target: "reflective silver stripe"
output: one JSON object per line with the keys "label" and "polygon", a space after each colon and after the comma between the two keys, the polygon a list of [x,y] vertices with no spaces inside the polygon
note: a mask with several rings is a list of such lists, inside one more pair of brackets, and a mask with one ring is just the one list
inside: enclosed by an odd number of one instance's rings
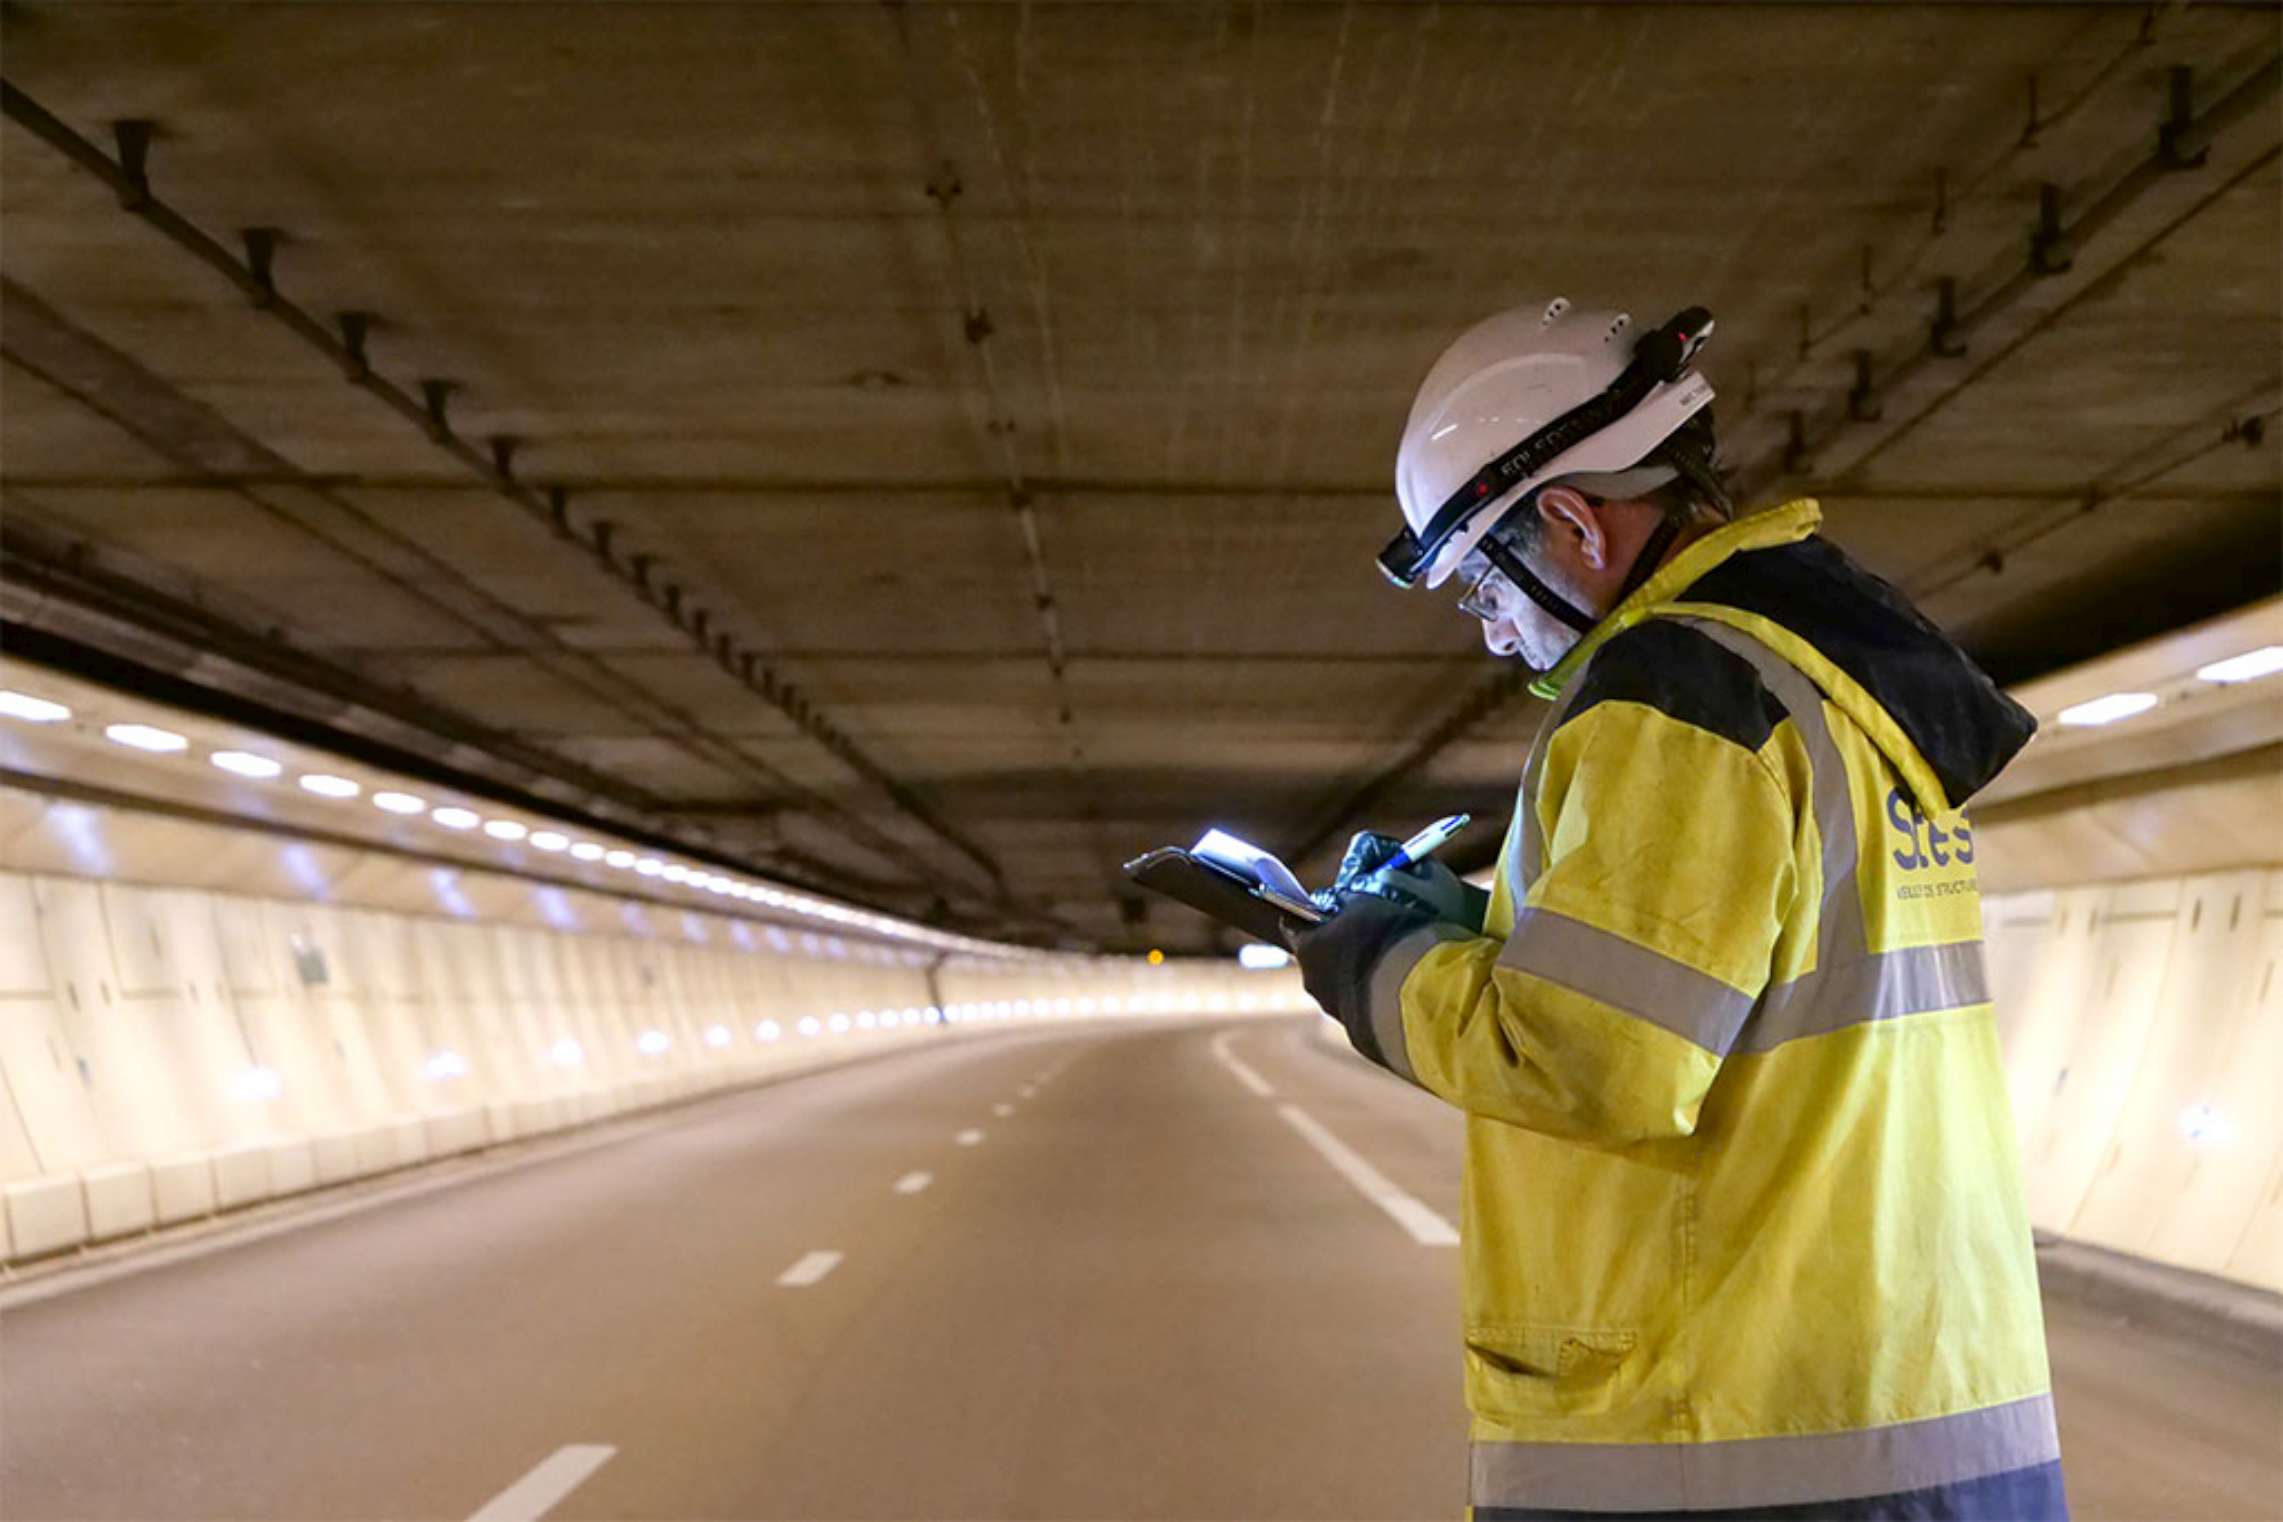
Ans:
{"label": "reflective silver stripe", "polygon": [[1968,1481],[2053,1461],[2059,1453],[2051,1396],[2040,1396],[1954,1415],[1852,1432],[1699,1443],[1589,1444],[1477,1443],[1471,1447],[1471,1501],[1475,1506],[1606,1511],[1708,1510],[1802,1504],[1892,1493]]}
{"label": "reflective silver stripe", "polygon": [[1859,854],[1854,810],[1845,762],[1830,731],[1822,692],[1793,665],[1749,635],[1716,621],[1692,618],[1680,620],[1752,665],[1765,686],[1791,717],[1810,755],[1813,805],[1821,847],[1824,889],[1819,918],[1819,964],[1858,958],[1868,950],[1861,901],[1856,882]]}
{"label": "reflective silver stripe", "polygon": [[1386,1067],[1415,1085],[1418,1081],[1408,1056],[1401,1006],[1401,989],[1411,970],[1435,946],[1471,935],[1463,927],[1436,921],[1404,935],[1389,948],[1373,969],[1366,995],[1366,1015]]}
{"label": "reflective silver stripe", "polygon": [[1991,999],[1981,942],[1965,941],[1879,953],[1840,966],[1822,968],[1766,992],[1757,1015],[1736,1045],[1737,1052],[1761,1053],[1791,1041],[1861,1024],[1988,1003]]}
{"label": "reflective silver stripe", "polygon": [[1755,998],[1708,974],[1583,921],[1546,910],[1524,910],[1499,959],[1499,963],[1583,995],[1684,1038],[1715,1055],[1725,1055],[1753,1007]]}
{"label": "reflective silver stripe", "polygon": [[1810,754],[1814,808],[1821,844],[1825,890],[1820,907],[1816,969],[1797,979],[1769,987],[1736,1046],[1741,1053],[1764,1053],[1793,1040],[1877,1021],[1986,1003],[1990,998],[1980,942],[1972,941],[1871,953],[1857,878],[1859,844],[1846,764],[1833,738],[1821,691],[1795,667],[1753,637],[1712,620],[1683,620],[1751,664],[1794,722]]}
{"label": "reflective silver stripe", "polygon": [[1516,848],[1503,864],[1511,897],[1518,914],[1527,900],[1528,890],[1539,874],[1546,849],[1536,807],[1546,754],[1555,735],[1584,684],[1582,679],[1571,681],[1548,708],[1534,737],[1518,791],[1517,811],[1521,826]]}

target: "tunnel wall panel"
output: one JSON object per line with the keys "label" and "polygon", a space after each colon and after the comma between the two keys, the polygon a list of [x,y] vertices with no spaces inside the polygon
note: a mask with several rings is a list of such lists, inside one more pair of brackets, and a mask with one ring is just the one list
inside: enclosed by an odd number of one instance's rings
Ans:
{"label": "tunnel wall panel", "polygon": [[105,1165],[82,1173],[89,1240],[101,1242],[147,1230],[156,1222],[156,1209],[150,1167],[141,1163]]}
{"label": "tunnel wall panel", "polygon": [[[376,858],[361,852],[25,796],[0,788],[13,827],[0,843],[0,1249],[22,1260],[389,1172],[736,1084],[839,1062],[895,1042],[950,1039],[1008,1021],[1299,1006],[1297,980],[1210,966],[1059,957],[930,967],[919,952],[492,873]],[[127,869],[180,873],[175,883],[125,880]]]}
{"label": "tunnel wall panel", "polygon": [[2283,872],[2267,867],[2145,882],[1999,895],[1984,901],[1992,981],[2028,1178],[2031,1220],[2037,1228],[2178,1266],[2283,1289],[2283,1107],[2276,1102],[2276,1075],[2283,1070]]}

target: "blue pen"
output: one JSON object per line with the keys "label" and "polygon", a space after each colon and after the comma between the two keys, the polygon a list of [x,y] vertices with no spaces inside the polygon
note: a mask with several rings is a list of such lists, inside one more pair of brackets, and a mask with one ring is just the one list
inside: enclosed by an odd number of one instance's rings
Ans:
{"label": "blue pen", "polygon": [[1443,846],[1471,821],[1471,814],[1459,813],[1437,820],[1404,842],[1378,871],[1404,871],[1422,862]]}

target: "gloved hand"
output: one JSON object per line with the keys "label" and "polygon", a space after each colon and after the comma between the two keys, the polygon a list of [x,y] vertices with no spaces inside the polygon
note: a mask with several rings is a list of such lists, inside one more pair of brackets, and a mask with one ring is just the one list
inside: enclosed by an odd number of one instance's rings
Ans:
{"label": "gloved hand", "polygon": [[1401,846],[1401,838],[1364,830],[1353,837],[1336,873],[1331,887],[1316,896],[1326,912],[1336,912],[1338,901],[1359,888],[1364,881],[1379,871]]}
{"label": "gloved hand", "polygon": [[1433,860],[1398,871],[1382,870],[1359,884],[1360,891],[1372,893],[1424,912],[1438,920],[1458,924],[1477,934],[1481,932],[1489,903],[1489,894],[1465,883],[1445,864]]}
{"label": "gloved hand", "polygon": [[1392,871],[1383,866],[1403,844],[1398,838],[1366,831],[1355,835],[1330,888],[1314,896],[1319,906],[1336,916],[1354,894],[1368,893],[1480,934],[1490,897],[1467,884],[1442,863],[1433,859]]}

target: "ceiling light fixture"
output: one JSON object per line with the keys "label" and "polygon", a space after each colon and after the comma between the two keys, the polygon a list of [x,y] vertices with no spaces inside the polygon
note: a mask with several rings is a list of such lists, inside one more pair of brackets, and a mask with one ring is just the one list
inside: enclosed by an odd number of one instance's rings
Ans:
{"label": "ceiling light fixture", "polygon": [[281,764],[269,758],[248,752],[232,750],[212,753],[210,763],[217,768],[241,777],[258,780],[265,780],[278,776],[282,770]]}
{"label": "ceiling light fixture", "polygon": [[72,718],[72,710],[65,705],[12,690],[0,690],[0,714],[28,722],[45,724],[64,721]]}
{"label": "ceiling light fixture", "polygon": [[188,742],[185,737],[174,732],[143,724],[121,723],[107,726],[104,732],[106,738],[117,744],[154,753],[168,753],[179,752],[187,748]]}
{"label": "ceiling light fixture", "polygon": [[2061,724],[2071,727],[2099,727],[2137,715],[2157,706],[2159,700],[2156,695],[2142,692],[2124,692],[2111,694],[2061,710],[2057,718]]}
{"label": "ceiling light fixture", "polygon": [[2283,645],[2270,645],[2198,668],[2195,676],[2206,682],[2218,684],[2233,684],[2251,681],[2283,670]]}

